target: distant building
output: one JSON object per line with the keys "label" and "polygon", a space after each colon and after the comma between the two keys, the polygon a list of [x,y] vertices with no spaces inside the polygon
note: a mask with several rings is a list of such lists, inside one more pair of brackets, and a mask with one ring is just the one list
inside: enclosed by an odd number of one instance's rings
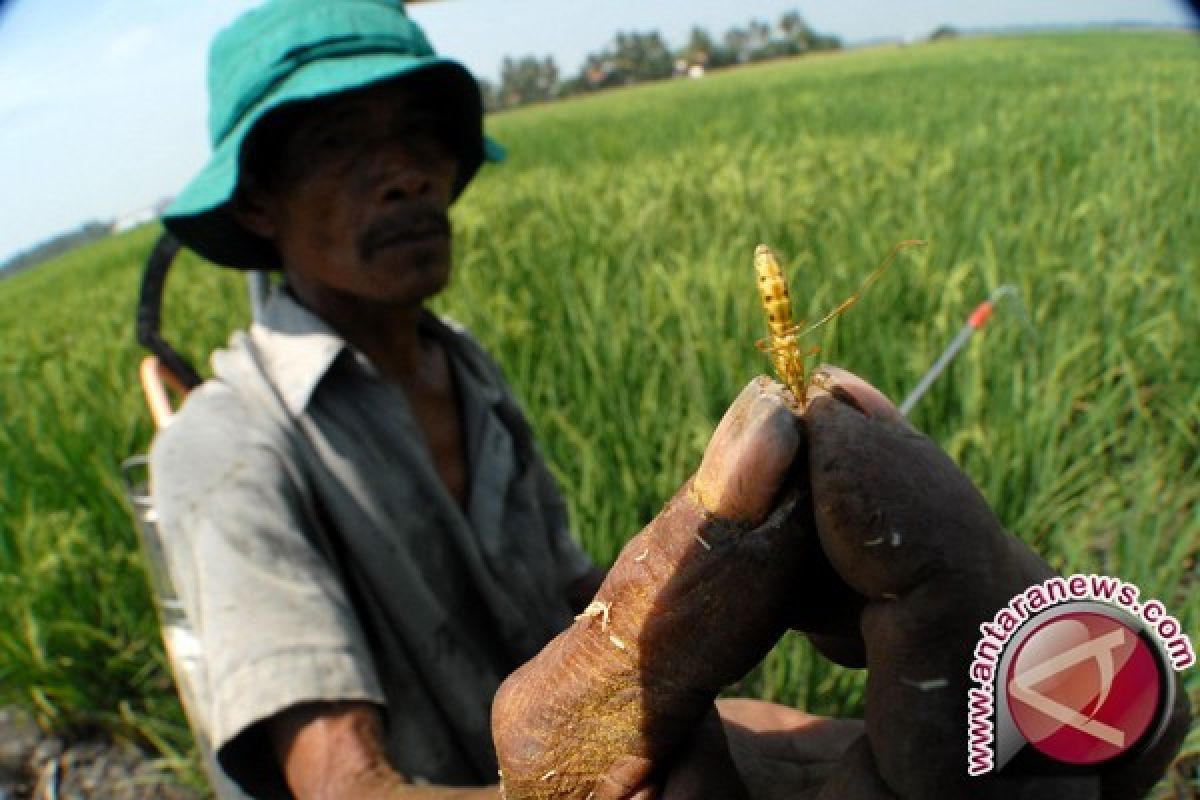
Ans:
{"label": "distant building", "polygon": [[686,77],[694,79],[703,77],[705,74],[705,68],[704,64],[707,60],[707,54],[700,51],[692,61],[682,58],[675,59],[673,73],[676,78]]}

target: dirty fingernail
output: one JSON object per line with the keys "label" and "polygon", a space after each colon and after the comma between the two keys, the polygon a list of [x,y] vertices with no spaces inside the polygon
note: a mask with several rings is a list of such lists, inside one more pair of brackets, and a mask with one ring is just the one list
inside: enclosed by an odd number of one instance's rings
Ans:
{"label": "dirty fingernail", "polygon": [[724,518],[753,524],[765,517],[799,446],[799,434],[795,417],[781,388],[764,379],[756,379],[746,387],[726,412],[707,446],[701,465],[693,481],[693,492],[707,511]]}

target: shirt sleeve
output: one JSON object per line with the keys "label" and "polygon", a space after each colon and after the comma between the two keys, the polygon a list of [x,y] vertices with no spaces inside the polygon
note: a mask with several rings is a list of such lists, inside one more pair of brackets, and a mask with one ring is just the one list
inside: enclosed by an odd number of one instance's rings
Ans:
{"label": "shirt sleeve", "polygon": [[362,700],[382,705],[384,700],[365,637],[334,568],[321,551],[319,522],[310,498],[301,490],[302,478],[268,431],[254,430],[225,393],[208,385],[197,392],[174,423],[156,440],[151,459],[154,501],[170,569],[185,610],[201,644],[207,676],[205,715],[218,761],[228,775],[255,796],[286,796],[285,782],[261,722],[297,704],[318,701]]}

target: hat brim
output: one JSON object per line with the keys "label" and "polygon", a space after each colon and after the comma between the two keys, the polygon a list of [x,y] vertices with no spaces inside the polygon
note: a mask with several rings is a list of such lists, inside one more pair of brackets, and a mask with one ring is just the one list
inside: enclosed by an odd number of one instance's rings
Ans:
{"label": "hat brim", "polygon": [[479,148],[462,156],[455,196],[467,185],[484,160],[498,162],[506,157],[503,147],[482,134],[482,110],[478,85],[468,70],[456,61],[435,56],[417,57],[388,54],[373,54],[316,61],[297,69],[269,93],[262,103],[248,112],[214,150],[208,162],[192,181],[179,193],[163,215],[163,224],[182,242],[208,260],[226,266],[247,269],[280,269],[279,259],[274,246],[239,225],[229,206],[238,185],[243,145],[253,127],[267,115],[286,105],[317,99],[408,76],[420,75],[438,79],[445,107],[468,118],[479,119]]}

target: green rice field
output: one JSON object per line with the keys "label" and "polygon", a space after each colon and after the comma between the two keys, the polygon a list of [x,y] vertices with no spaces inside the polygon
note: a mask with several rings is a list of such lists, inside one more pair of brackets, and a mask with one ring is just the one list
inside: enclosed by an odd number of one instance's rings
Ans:
{"label": "green rice field", "polygon": [[[773,63],[507,113],[490,119],[490,131],[511,150],[508,163],[486,169],[454,210],[456,275],[437,307],[467,325],[505,367],[570,502],[575,527],[590,553],[607,563],[692,471],[720,414],[749,378],[770,368],[753,343],[765,333],[750,260],[756,243],[768,242],[786,263],[798,316],[815,318],[848,296],[899,240],[925,239],[928,247],[905,253],[855,308],[814,336],[826,359],[860,373],[898,400],[914,385],[978,302],[1005,283],[1018,290],[912,415],[972,476],[1005,524],[1062,571],[1116,574],[1164,603],[1196,641],[1200,628],[1200,118],[1200,42],[1185,34],[1145,32],[966,39]],[[158,230],[143,227],[0,282],[0,703],[26,707],[48,728],[71,731],[101,726],[187,763],[190,741],[165,663],[118,466],[147,447],[153,431],[138,388],[133,312],[141,265]],[[165,310],[167,335],[198,365],[249,317],[243,280],[187,256],[172,274]],[[862,675],[828,667],[798,638],[789,638],[737,689],[828,713],[856,713],[861,705]],[[1200,669],[1185,676],[1195,707],[1200,701]],[[1194,729],[1184,752],[1200,756],[1200,730]]]}

